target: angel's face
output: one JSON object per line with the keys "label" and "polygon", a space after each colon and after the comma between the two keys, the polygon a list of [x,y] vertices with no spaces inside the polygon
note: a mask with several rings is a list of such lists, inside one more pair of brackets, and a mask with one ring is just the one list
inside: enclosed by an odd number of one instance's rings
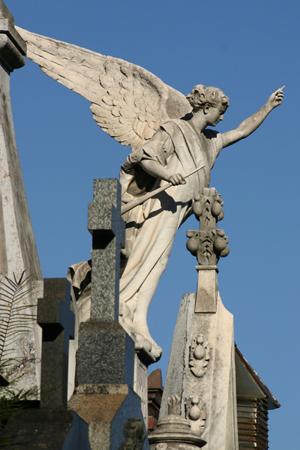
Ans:
{"label": "angel's face", "polygon": [[216,106],[206,106],[205,109],[205,113],[207,125],[212,126],[216,126],[218,122],[222,121],[226,110],[226,106],[220,104]]}

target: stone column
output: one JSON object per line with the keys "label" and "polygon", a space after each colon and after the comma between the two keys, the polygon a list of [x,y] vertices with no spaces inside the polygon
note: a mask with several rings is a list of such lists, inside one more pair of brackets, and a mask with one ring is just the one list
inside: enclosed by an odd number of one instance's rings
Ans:
{"label": "stone column", "polygon": [[187,248],[197,257],[198,285],[196,294],[186,294],[182,300],[175,329],[160,413],[160,422],[167,416],[167,403],[169,397],[179,396],[181,400],[181,414],[190,424],[191,433],[201,437],[207,443],[206,450],[238,450],[237,431],[235,375],[233,321],[233,316],[224,308],[218,291],[217,280],[217,264],[220,256],[227,256],[229,252],[228,241],[223,230],[217,230],[217,222],[223,218],[224,214],[222,209],[223,203],[220,196],[214,188],[205,188],[201,196],[195,198],[193,209],[196,216],[200,221],[200,230],[187,232],[188,237]]}
{"label": "stone column", "polygon": [[[14,18],[5,5],[2,0],[0,0],[0,195],[0,274],[13,278],[15,273],[17,280],[25,270],[27,276],[31,275],[37,280],[42,280],[42,275],[30,218],[20,164],[16,142],[12,115],[10,93],[10,75],[14,69],[20,68],[25,64],[26,44],[14,27]],[[14,369],[15,375],[22,375],[19,381],[19,386],[26,389],[39,385],[40,371],[40,345],[41,337],[39,328],[36,324],[34,318],[36,311],[35,307],[31,309],[33,319],[31,332],[24,333],[20,332],[16,337],[16,341],[11,350],[10,357],[15,359],[16,363]],[[34,284],[38,291],[29,293],[22,300],[22,304],[36,305],[37,298],[42,296],[42,286],[41,282]]]}

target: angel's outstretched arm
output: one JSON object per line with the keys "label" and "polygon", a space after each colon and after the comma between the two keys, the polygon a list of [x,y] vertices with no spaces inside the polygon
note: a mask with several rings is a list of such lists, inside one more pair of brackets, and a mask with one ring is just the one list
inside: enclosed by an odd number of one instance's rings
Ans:
{"label": "angel's outstretched arm", "polygon": [[283,87],[274,92],[269,98],[266,104],[258,111],[250,117],[242,122],[236,129],[222,134],[223,142],[224,143],[223,148],[231,145],[240,140],[245,138],[255,131],[262,123],[270,112],[276,107],[282,103],[283,99]]}

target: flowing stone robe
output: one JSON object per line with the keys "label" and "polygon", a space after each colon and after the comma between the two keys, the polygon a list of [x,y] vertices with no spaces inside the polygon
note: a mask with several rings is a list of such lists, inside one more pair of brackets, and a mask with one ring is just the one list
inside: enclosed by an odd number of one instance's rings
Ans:
{"label": "flowing stone robe", "polygon": [[120,282],[120,313],[126,323],[132,320],[137,323],[141,321],[146,324],[146,317],[148,308],[156,289],[160,278],[166,267],[172,247],[176,232],[180,226],[192,212],[192,202],[196,193],[201,193],[204,187],[208,187],[210,182],[210,171],[223,146],[222,135],[212,130],[205,130],[198,134],[187,121],[179,120],[170,120],[164,124],[154,137],[141,148],[131,154],[121,168],[120,177],[120,182],[122,186],[122,201],[126,203],[147,191],[152,190],[168,182],[155,179],[147,175],[139,165],[142,160],[155,160],[167,168],[170,174],[180,173],[184,175],[201,166],[200,170],[186,179],[186,184],[174,186],[130,211],[123,217],[126,222],[126,243],[125,252],[127,260]]}

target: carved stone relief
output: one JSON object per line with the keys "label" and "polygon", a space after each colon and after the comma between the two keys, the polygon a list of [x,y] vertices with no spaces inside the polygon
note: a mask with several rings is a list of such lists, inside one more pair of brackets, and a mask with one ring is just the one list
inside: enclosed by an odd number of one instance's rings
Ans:
{"label": "carved stone relief", "polygon": [[217,230],[217,222],[223,219],[224,215],[224,211],[222,209],[223,201],[215,188],[204,188],[203,195],[197,194],[194,199],[193,207],[193,211],[196,217],[201,223],[198,231],[190,230],[186,233],[189,239],[186,244],[188,249],[197,258],[199,265],[216,265],[220,257],[224,257],[229,254],[228,239],[225,235],[224,230]]}
{"label": "carved stone relief", "polygon": [[146,436],[143,425],[140,418],[134,418],[132,419],[128,419],[124,426],[123,433],[126,441],[121,444],[119,450],[142,450]]}
{"label": "carved stone relief", "polygon": [[189,360],[189,366],[192,373],[197,377],[202,377],[205,375],[210,358],[210,348],[208,340],[201,334],[199,334],[191,341]]}
{"label": "carved stone relief", "polygon": [[205,403],[197,396],[191,396],[185,400],[185,404],[186,414],[186,418],[191,421],[191,428],[193,432],[197,432],[201,436],[204,430],[206,421],[206,412]]}

